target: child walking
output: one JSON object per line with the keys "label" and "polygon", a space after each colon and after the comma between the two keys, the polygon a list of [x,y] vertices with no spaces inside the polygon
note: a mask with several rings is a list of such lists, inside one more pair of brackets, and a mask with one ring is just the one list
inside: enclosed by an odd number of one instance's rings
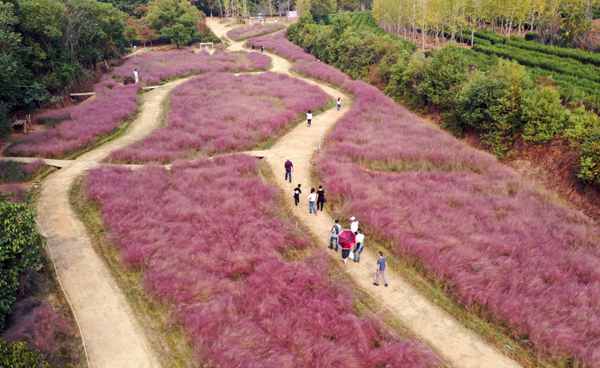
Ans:
{"label": "child walking", "polygon": [[301,184],[298,184],[296,188],[294,188],[293,195],[295,206],[298,206],[299,204],[300,198],[301,192],[302,194],[301,188]]}

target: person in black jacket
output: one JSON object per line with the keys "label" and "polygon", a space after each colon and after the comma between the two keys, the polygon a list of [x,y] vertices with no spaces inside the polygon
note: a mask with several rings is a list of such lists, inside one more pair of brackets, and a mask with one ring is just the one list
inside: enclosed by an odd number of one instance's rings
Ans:
{"label": "person in black jacket", "polygon": [[326,201],[325,195],[325,191],[322,186],[319,186],[317,192],[317,209],[321,211],[323,211],[324,205]]}

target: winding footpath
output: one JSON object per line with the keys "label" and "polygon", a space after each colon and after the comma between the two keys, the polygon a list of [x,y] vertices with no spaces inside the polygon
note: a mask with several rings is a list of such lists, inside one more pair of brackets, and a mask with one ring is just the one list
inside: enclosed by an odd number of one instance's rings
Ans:
{"label": "winding footpath", "polygon": [[[368,249],[368,244],[362,255],[360,264],[349,263],[346,267],[346,271],[356,284],[388,310],[409,329],[438,353],[450,366],[458,368],[515,368],[521,366],[490,345],[447,313],[432,303],[398,275],[388,271],[387,275],[390,287],[376,287],[372,284],[376,261],[376,255]],[[289,205],[294,209],[294,213],[318,239],[323,239],[322,246],[328,247],[328,234],[334,220],[326,212],[320,212],[317,216],[308,214],[306,206],[306,192],[301,200],[302,206],[295,209],[291,194],[295,183],[302,183],[305,192],[319,184],[312,181],[313,156],[319,149],[326,135],[335,124],[350,109],[347,105],[339,112],[334,108],[316,116],[310,129],[302,123],[279,139],[269,150],[255,151],[254,155],[264,157],[276,175],[277,184],[284,192]],[[340,97],[347,102],[352,99],[341,91],[309,79],[301,78],[290,72],[291,64],[286,60],[274,54],[268,53],[273,63],[273,71],[293,76],[320,87],[333,98]],[[283,163],[289,158],[294,164],[294,185],[284,181]],[[229,28],[217,20],[212,19],[207,23],[216,35],[224,38]],[[243,43],[230,40],[230,50],[244,50]],[[340,256],[334,252],[327,252],[338,260]]]}
{"label": "winding footpath", "polygon": [[47,240],[47,250],[50,258],[54,265],[59,283],[70,305],[78,325],[87,356],[89,367],[98,368],[141,368],[160,367],[159,361],[152,350],[123,292],[118,286],[101,256],[96,253],[86,230],[69,203],[69,191],[76,179],[86,171],[95,167],[113,151],[127,146],[145,137],[161,125],[161,103],[177,85],[182,83],[187,79],[182,79],[163,86],[143,95],[140,113],[122,136],[84,154],[72,161],[51,162],[62,168],[48,177],[43,183],[37,205],[37,219],[40,230]]}
{"label": "winding footpath", "polygon": [[[37,205],[37,221],[42,234],[46,237],[48,254],[55,268],[58,280],[71,307],[78,325],[90,368],[145,368],[160,367],[159,361],[126,299],[100,255],[96,253],[86,230],[69,203],[69,192],[75,180],[88,170],[98,166],[111,152],[125,147],[146,137],[161,124],[162,102],[174,88],[190,78],[185,78],[164,85],[143,95],[139,114],[123,135],[92,150],[73,160],[45,160],[49,165],[62,168],[43,181]],[[376,256],[367,248],[363,254],[361,264],[349,264],[345,270],[355,283],[381,304],[416,335],[431,347],[452,367],[469,368],[491,367],[498,368],[520,367],[428,300],[398,275],[388,272],[389,288],[373,287],[372,280]],[[350,108],[347,104],[339,112],[332,108],[316,116],[311,129],[301,124],[282,137],[268,150],[245,152],[252,155],[264,157],[276,174],[277,185],[288,195],[289,206],[294,207],[291,198],[292,185],[283,180],[283,162],[288,158],[295,163],[294,181],[302,184],[307,189],[316,185],[311,181],[312,159],[329,131]],[[333,219],[326,213],[311,216],[303,206],[294,210],[295,214],[325,245]],[[291,65],[286,59],[268,53],[272,60],[272,71],[294,76],[319,87],[333,98],[342,97],[347,103],[352,99],[342,92],[327,85],[293,75],[290,71]],[[229,28],[218,20],[210,19],[208,25],[218,36],[224,37]],[[229,51],[245,50],[241,42],[230,42]],[[23,163],[37,158],[22,158]],[[340,255],[328,252],[337,259]]]}

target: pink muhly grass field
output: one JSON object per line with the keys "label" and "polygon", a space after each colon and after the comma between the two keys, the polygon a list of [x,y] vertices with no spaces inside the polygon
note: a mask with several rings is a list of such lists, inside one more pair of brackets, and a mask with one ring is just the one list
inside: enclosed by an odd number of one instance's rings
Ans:
{"label": "pink muhly grass field", "polygon": [[78,105],[50,111],[39,116],[37,118],[63,118],[67,119],[56,126],[45,131],[31,133],[6,149],[8,154],[18,156],[30,156],[59,157],[81,149],[96,141],[101,136],[110,134],[121,125],[123,121],[132,116],[137,111],[137,93],[140,86],[132,85],[122,85],[107,79],[97,84],[94,89],[96,94],[93,98]]}
{"label": "pink muhly grass field", "polygon": [[179,86],[172,93],[166,127],[158,130],[144,140],[112,154],[110,160],[122,162],[167,162],[180,158],[188,158],[200,152],[206,154],[220,153],[254,148],[258,144],[275,137],[292,124],[307,110],[317,110],[325,106],[329,101],[329,97],[321,89],[294,78],[279,74],[267,72],[259,75],[245,75],[235,76],[231,74],[215,73],[198,77]]}
{"label": "pink muhly grass field", "polygon": [[[391,242],[392,251],[399,256],[415,259],[432,275],[450,285],[458,300],[467,306],[481,305],[496,319],[509,325],[520,338],[527,336],[536,349],[556,359],[571,357],[591,367],[600,367],[600,231],[588,218],[545,197],[490,155],[469,147],[447,133],[427,124],[406,109],[396,104],[372,85],[342,77],[336,68],[308,61],[299,61],[294,68],[299,73],[337,85],[354,94],[354,105],[333,130],[317,159],[317,170],[332,199],[341,204],[339,210],[342,214],[358,216],[369,236]],[[284,56],[296,46],[284,39],[271,36],[270,42],[280,42],[270,47]]]}
{"label": "pink muhly grass field", "polygon": [[313,56],[307,53],[300,47],[287,40],[285,32],[279,32],[277,33],[271,34],[253,38],[247,41],[248,46],[260,47],[262,46],[266,49],[280,56],[295,62],[300,60],[309,61],[316,61],[317,59]]}
{"label": "pink muhly grass field", "polygon": [[196,53],[190,49],[178,49],[180,50],[158,51],[146,52],[129,58],[112,72],[115,76],[121,78],[131,78],[134,68],[138,69],[141,82],[147,85],[154,85],[177,77],[210,72],[244,72],[266,70],[270,67],[270,58],[259,53],[229,52],[217,51],[211,55],[204,51]]}
{"label": "pink muhly grass field", "polygon": [[439,364],[433,353],[419,343],[394,336],[374,319],[357,316],[353,311],[352,295],[348,288],[334,285],[328,278],[328,256],[317,250],[304,260],[288,261],[284,255],[286,251],[310,248],[310,239],[298,231],[295,225],[280,215],[278,190],[264,183],[259,174],[256,158],[237,155],[175,164],[170,171],[159,167],[148,167],[136,171],[120,168],[100,168],[90,172],[85,185],[89,198],[99,203],[104,223],[113,241],[120,249],[125,263],[144,270],[144,284],[150,294],[171,306],[171,310],[188,334],[200,360],[216,367],[398,367],[433,367]]}
{"label": "pink muhly grass field", "polygon": [[231,30],[227,32],[227,36],[235,41],[239,41],[254,37],[272,33],[281,30],[285,28],[285,25],[278,23],[268,23],[264,24],[255,24],[238,27]]}

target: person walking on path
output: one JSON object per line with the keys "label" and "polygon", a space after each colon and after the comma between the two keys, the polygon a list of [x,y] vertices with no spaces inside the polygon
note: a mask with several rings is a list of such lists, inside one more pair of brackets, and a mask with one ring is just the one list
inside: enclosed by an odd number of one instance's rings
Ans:
{"label": "person walking on path", "polygon": [[295,205],[296,206],[298,206],[300,201],[300,196],[302,192],[301,189],[301,184],[298,184],[296,188],[294,189],[293,194]]}
{"label": "person walking on path", "polygon": [[359,227],[359,221],[353,216],[349,218],[350,222],[350,229],[355,235],[358,231]]}
{"label": "person walking on path", "polygon": [[324,205],[326,201],[325,195],[325,191],[321,185],[318,187],[317,194],[317,209],[321,211],[323,211]]}
{"label": "person walking on path", "polygon": [[137,68],[134,68],[133,72],[134,82],[136,84],[140,83],[139,82],[139,73]]}
{"label": "person walking on path", "polygon": [[313,214],[317,215],[317,207],[316,209],[317,196],[316,192],[314,188],[311,188],[310,194],[308,196],[308,202],[309,210],[309,214]]}
{"label": "person walking on path", "polygon": [[312,111],[310,110],[308,110],[306,114],[307,124],[308,127],[311,127],[313,116]]}
{"label": "person walking on path", "polygon": [[292,177],[293,165],[292,161],[288,159],[289,160],[286,160],[284,165],[285,169],[285,180],[289,181],[289,183],[292,183]]}
{"label": "person walking on path", "polygon": [[350,254],[355,245],[355,234],[348,230],[342,231],[338,237],[338,240],[341,247],[341,254],[344,264],[347,264],[347,261]]}
{"label": "person walking on path", "polygon": [[261,53],[264,53],[264,46],[262,45],[261,44],[260,49]]}
{"label": "person walking on path", "polygon": [[337,252],[338,251],[339,243],[339,235],[342,229],[340,223],[339,225],[339,220],[336,219],[334,224],[331,229],[330,234],[329,249],[333,249]]}
{"label": "person walking on path", "polygon": [[342,106],[342,101],[341,97],[338,97],[336,101],[336,105],[337,111],[340,111]]}
{"label": "person walking on path", "polygon": [[388,287],[387,279],[385,275],[386,267],[386,259],[382,252],[380,250],[379,255],[377,262],[377,269],[375,275],[375,279],[373,285],[378,286],[379,286],[380,277],[382,280],[383,278],[384,286]]}
{"label": "person walking on path", "polygon": [[365,237],[361,229],[359,228],[356,234],[356,245],[354,249],[354,262],[359,263],[360,261],[360,256],[362,252],[364,249],[364,245]]}

